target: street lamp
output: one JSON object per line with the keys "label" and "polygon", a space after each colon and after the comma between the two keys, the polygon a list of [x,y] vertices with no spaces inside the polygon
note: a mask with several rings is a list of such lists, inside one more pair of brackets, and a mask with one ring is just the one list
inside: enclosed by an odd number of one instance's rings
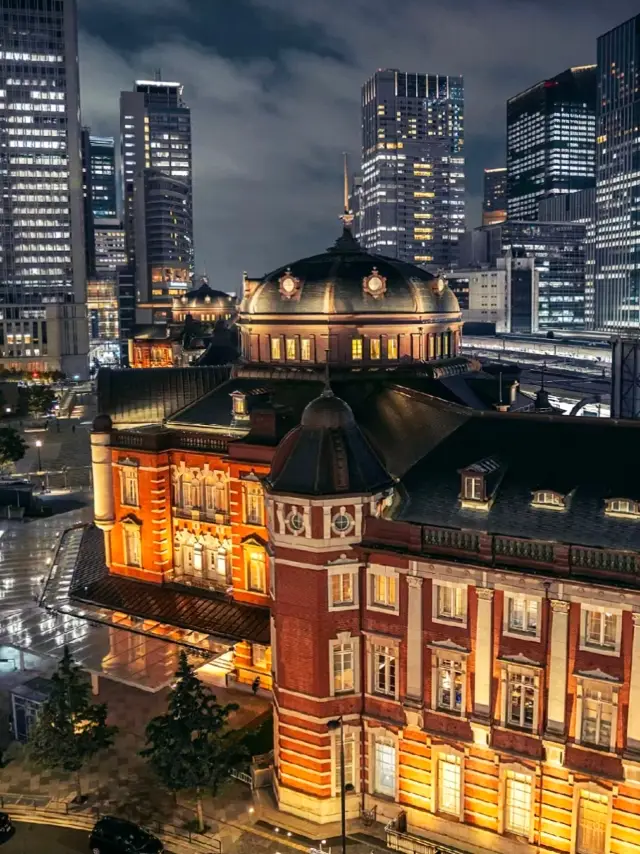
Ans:
{"label": "street lamp", "polygon": [[37,449],[38,471],[42,471],[41,454],[42,441],[37,439],[35,444]]}
{"label": "street lamp", "polygon": [[340,784],[341,806],[341,828],[342,854],[346,854],[346,797],[347,791],[353,791],[353,786],[350,782],[347,786],[345,779],[345,763],[343,719],[341,715],[338,719],[328,721],[327,726],[330,732],[339,730],[340,734]]}

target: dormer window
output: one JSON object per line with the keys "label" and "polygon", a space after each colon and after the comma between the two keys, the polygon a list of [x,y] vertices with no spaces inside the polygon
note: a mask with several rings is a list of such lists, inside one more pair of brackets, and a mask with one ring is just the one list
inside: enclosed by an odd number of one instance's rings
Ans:
{"label": "dormer window", "polygon": [[460,498],[462,507],[466,509],[485,510],[489,509],[494,495],[504,473],[503,467],[499,460],[493,457],[487,457],[474,463],[466,468],[458,471],[461,476],[461,483]]}
{"label": "dormer window", "polygon": [[566,496],[551,490],[538,490],[533,493],[532,506],[540,508],[555,510],[564,510],[566,507]]}
{"label": "dormer window", "polygon": [[640,519],[640,502],[628,499],[616,498],[607,501],[605,511],[606,515],[624,518]]}
{"label": "dormer window", "polygon": [[246,396],[243,392],[235,391],[230,394],[232,401],[232,422],[234,424],[247,422],[249,420],[249,416]]}
{"label": "dormer window", "polygon": [[464,477],[464,498],[473,501],[481,501],[484,499],[483,478],[480,476],[474,476],[468,475]]}

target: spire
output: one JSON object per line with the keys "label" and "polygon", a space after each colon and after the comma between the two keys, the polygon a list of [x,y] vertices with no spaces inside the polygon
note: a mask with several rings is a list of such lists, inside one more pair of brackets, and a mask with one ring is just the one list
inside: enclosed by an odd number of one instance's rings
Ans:
{"label": "spire", "polygon": [[348,160],[347,153],[344,151],[344,174],[343,197],[343,201],[344,211],[340,218],[342,221],[345,229],[351,229],[354,221],[354,216],[349,206],[349,188],[348,165]]}

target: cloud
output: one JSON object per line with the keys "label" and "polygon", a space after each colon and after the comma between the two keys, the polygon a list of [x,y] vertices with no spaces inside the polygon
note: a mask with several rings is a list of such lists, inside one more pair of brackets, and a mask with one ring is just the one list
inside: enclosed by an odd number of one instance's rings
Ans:
{"label": "cloud", "polygon": [[[378,67],[465,75],[467,183],[471,187],[468,224],[477,225],[481,167],[504,161],[505,100],[512,94],[571,65],[594,61],[596,36],[637,12],[631,0],[609,0],[605,7],[597,0],[460,0],[455,5],[446,0],[313,0],[235,0],[233,8],[206,0],[182,1],[181,8],[197,26],[176,35],[141,33],[142,49],[132,53],[96,34],[80,34],[83,120],[102,133],[118,133],[118,92],[157,67],[185,84],[185,97],[191,109],[194,137],[195,244],[198,267],[206,267],[216,286],[230,291],[238,287],[243,269],[256,276],[298,257],[321,250],[337,236],[341,197],[341,152],[348,149],[355,165],[360,143],[360,85]],[[216,16],[239,13],[235,43],[216,43]],[[264,33],[244,33],[242,12],[251,9],[264,24]],[[149,4],[146,0],[130,0],[132,20]],[[103,5],[107,0],[84,0],[89,4]],[[250,34],[252,50],[244,48]],[[181,0],[162,0],[165,6]]]}

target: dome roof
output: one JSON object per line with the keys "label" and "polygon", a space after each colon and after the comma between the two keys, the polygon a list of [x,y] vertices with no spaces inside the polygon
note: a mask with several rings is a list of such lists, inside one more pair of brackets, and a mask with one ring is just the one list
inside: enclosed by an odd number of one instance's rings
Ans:
{"label": "dome roof", "polygon": [[392,486],[393,481],[357,425],[351,409],[348,404],[333,394],[330,389],[325,389],[321,396],[308,404],[303,413],[300,425],[288,433],[276,450],[267,482],[272,491],[289,495],[322,496],[353,494],[374,494]]}
{"label": "dome roof", "polygon": [[[369,253],[362,248],[346,228],[343,234],[330,249],[323,253],[296,261],[289,265],[281,267],[265,276],[242,304],[242,310],[253,316],[263,314],[324,314],[337,315],[393,313],[421,314],[442,313],[460,313],[458,301],[445,282],[421,268],[397,259]],[[384,282],[377,292],[366,290],[364,283],[372,275]],[[294,280],[297,290],[290,296],[283,292],[282,284],[289,277]]]}

